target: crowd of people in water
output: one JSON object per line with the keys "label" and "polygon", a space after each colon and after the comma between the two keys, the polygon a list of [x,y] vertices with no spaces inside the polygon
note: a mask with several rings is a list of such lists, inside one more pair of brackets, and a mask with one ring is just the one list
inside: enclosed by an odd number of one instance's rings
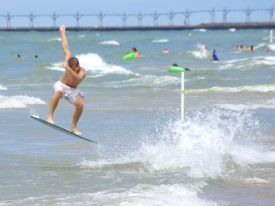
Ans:
{"label": "crowd of people in water", "polygon": [[[239,45],[232,45],[232,51],[239,52],[254,52],[255,50],[255,49],[254,45],[245,45],[241,44]],[[219,61],[219,58],[217,54],[216,49],[213,49],[211,55],[211,61]],[[207,51],[207,47],[204,45],[200,45],[199,47],[199,51],[201,54],[205,54],[209,51]],[[136,47],[133,47],[132,50],[136,55],[136,59],[137,58],[141,57],[141,55],[139,51],[138,51]],[[163,48],[162,53],[165,54],[169,54],[170,52],[168,48]],[[263,47],[263,51],[265,52],[269,52],[271,50],[267,47]],[[18,53],[16,56],[18,59],[22,58],[21,54]],[[38,57],[37,53],[36,55],[35,53],[34,58],[37,59]]]}

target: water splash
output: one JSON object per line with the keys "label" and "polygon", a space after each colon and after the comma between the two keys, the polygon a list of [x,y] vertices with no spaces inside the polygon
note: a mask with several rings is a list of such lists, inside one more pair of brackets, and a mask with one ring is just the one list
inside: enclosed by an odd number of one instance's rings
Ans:
{"label": "water splash", "polygon": [[210,111],[204,111],[194,112],[188,116],[184,123],[180,121],[170,121],[157,130],[155,134],[144,139],[140,147],[133,151],[128,151],[123,154],[118,151],[112,151],[113,156],[108,158],[104,157],[96,161],[85,161],[80,164],[85,167],[100,168],[116,166],[123,168],[123,165],[141,167],[145,167],[148,172],[152,173],[160,171],[165,172],[181,171],[191,177],[196,178],[216,178],[226,176],[227,172],[227,165],[228,161],[240,166],[264,162],[275,162],[275,152],[269,151],[263,151],[263,148],[256,145],[254,141],[259,134],[259,122],[253,119],[251,113],[244,113],[229,111],[221,109],[214,109]]}

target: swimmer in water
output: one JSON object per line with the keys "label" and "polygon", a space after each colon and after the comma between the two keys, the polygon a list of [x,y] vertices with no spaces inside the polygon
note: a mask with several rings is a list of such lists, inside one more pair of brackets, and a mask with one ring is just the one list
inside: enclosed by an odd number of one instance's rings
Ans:
{"label": "swimmer in water", "polygon": [[134,47],[133,49],[132,47],[132,51],[135,53],[136,57],[137,58],[141,57],[141,55],[139,51]]}
{"label": "swimmer in water", "polygon": [[218,59],[215,48],[212,52],[212,61],[219,61],[219,57]]}
{"label": "swimmer in water", "polygon": [[164,48],[162,52],[164,54],[168,54],[169,53],[169,49],[168,48]]}
{"label": "swimmer in water", "polygon": [[250,52],[254,52],[254,46],[252,44],[249,49]]}

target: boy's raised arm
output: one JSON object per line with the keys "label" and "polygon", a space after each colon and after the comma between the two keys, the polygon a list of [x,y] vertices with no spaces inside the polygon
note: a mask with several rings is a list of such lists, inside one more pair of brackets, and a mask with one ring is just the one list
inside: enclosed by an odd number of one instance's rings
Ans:
{"label": "boy's raised arm", "polygon": [[64,50],[65,62],[67,62],[71,56],[71,52],[70,51],[68,42],[65,31],[65,25],[61,25],[60,28],[60,32],[62,44],[63,50]]}

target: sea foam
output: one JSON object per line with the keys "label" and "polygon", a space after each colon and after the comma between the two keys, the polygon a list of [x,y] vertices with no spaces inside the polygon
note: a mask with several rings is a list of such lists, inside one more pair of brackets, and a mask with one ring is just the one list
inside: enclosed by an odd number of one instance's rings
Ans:
{"label": "sea foam", "polygon": [[194,31],[201,32],[207,32],[207,29],[202,28],[200,29],[194,29]]}
{"label": "sea foam", "polygon": [[[230,70],[234,69],[241,70],[251,70],[259,67],[259,65],[270,66],[271,66],[275,65],[275,57],[271,56],[254,56],[256,57],[248,58],[244,58],[229,60],[222,61],[220,62],[221,64],[218,69],[221,70]],[[259,44],[258,46],[260,46]]]}
{"label": "sea foam", "polygon": [[207,51],[206,45],[200,44],[198,44],[197,47],[197,49],[193,51],[189,52],[190,53],[196,58],[199,59],[204,59],[208,58],[209,54],[208,49]]}
{"label": "sea foam", "polygon": [[8,88],[0,85],[0,90],[2,90],[6,91],[7,89]]}
{"label": "sea foam", "polygon": [[52,42],[57,41],[61,42],[61,38],[60,37],[56,37],[54,38],[48,39],[48,42]]}
{"label": "sea foam", "polygon": [[173,85],[178,85],[180,84],[180,80],[178,77],[166,76],[146,75],[142,76],[140,76],[125,80],[119,81],[112,81],[114,82],[105,83],[105,86],[110,87],[116,88],[125,87],[136,87],[140,86],[156,88],[163,87],[165,87]]}
{"label": "sea foam", "polygon": [[264,85],[259,85],[247,86],[229,87],[214,87],[203,89],[194,89],[186,90],[186,93],[192,94],[203,93],[229,93],[248,92],[255,92],[264,93],[271,92],[275,92],[275,84],[268,84]]}
{"label": "sea foam", "polygon": [[[187,117],[184,122],[178,121],[174,122],[170,122],[157,129],[157,133],[149,137],[145,138],[141,146],[134,151],[129,151],[124,154],[120,154],[120,150],[116,156],[116,151],[112,151],[112,157],[103,157],[99,160],[93,161],[86,160],[81,163],[82,166],[87,168],[118,167],[129,166],[133,164],[137,167],[146,168],[143,172],[147,170],[151,173],[158,171],[180,171],[194,178],[214,178],[221,177],[227,173],[226,167],[227,161],[233,161],[241,166],[265,162],[275,162],[275,152],[270,151],[266,151],[251,142],[259,125],[258,121],[254,120],[249,113],[242,113],[215,109],[208,112],[195,112],[191,117]],[[246,140],[249,146],[245,146],[241,143]]]}
{"label": "sea foam", "polygon": [[167,39],[156,39],[151,42],[156,43],[166,43],[170,41]]}
{"label": "sea foam", "polygon": [[118,41],[112,40],[105,40],[107,41],[103,41],[98,44],[104,45],[107,45],[120,46],[120,43]]}
{"label": "sea foam", "polygon": [[275,51],[275,44],[269,44],[268,47],[270,50]]}
{"label": "sea foam", "polygon": [[198,192],[190,186],[181,184],[167,184],[155,185],[143,184],[139,184],[133,187],[121,190],[112,191],[106,190],[96,192],[84,193],[72,193],[68,194],[62,193],[58,193],[51,195],[47,195],[35,197],[31,197],[17,200],[12,200],[0,202],[0,204],[7,205],[37,205],[35,204],[44,205],[61,205],[65,206],[74,205],[81,205],[85,206],[92,205],[109,205],[132,206],[165,206],[169,205],[178,206],[218,206],[218,204],[213,201],[207,200],[200,198]]}
{"label": "sea foam", "polygon": [[230,32],[235,32],[236,30],[236,28],[232,28],[228,29]]}
{"label": "sea foam", "polygon": [[263,184],[270,183],[270,181],[260,178],[254,177],[252,178],[247,178],[243,181],[246,183],[257,184]]}
{"label": "sea foam", "polygon": [[25,108],[29,105],[40,104],[47,104],[42,100],[40,99],[35,97],[23,96],[22,95],[16,96],[4,96],[0,95],[0,107],[1,109],[12,108]]}
{"label": "sea foam", "polygon": [[273,99],[274,100],[269,100],[265,102],[261,103],[257,103],[241,104],[218,104],[216,105],[217,107],[229,110],[242,112],[245,111],[253,110],[264,109],[275,109],[275,100]]}

